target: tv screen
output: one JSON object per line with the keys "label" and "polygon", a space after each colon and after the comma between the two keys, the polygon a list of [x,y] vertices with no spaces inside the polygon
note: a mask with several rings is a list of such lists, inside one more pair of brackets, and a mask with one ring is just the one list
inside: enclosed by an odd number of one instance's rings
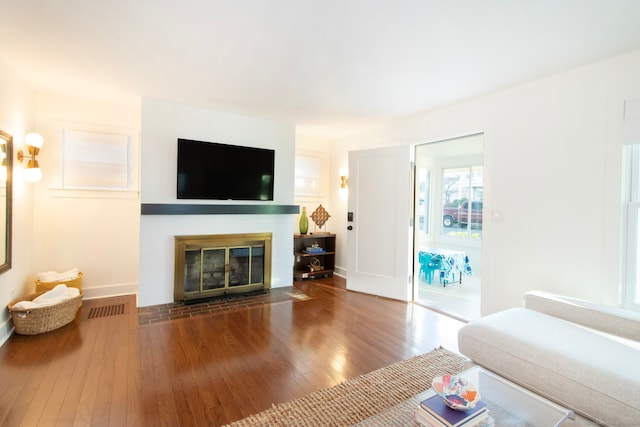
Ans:
{"label": "tv screen", "polygon": [[177,199],[242,200],[253,200],[268,201],[273,200],[274,178],[274,166],[275,150],[265,149],[183,139],[178,139],[177,166]]}

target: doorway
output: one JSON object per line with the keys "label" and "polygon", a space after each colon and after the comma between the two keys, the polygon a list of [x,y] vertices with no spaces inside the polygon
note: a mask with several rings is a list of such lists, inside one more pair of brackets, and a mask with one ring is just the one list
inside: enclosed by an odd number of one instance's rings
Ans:
{"label": "doorway", "polygon": [[483,217],[483,134],[476,134],[463,137],[417,145],[415,149],[414,198],[414,251],[413,300],[417,303],[459,319],[467,321],[480,317],[481,260]]}

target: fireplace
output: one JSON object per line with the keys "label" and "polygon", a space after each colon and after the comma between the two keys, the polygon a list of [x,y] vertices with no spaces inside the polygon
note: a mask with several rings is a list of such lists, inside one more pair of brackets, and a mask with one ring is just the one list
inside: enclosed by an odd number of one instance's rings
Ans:
{"label": "fireplace", "polygon": [[193,236],[175,236],[175,260],[174,301],[193,301],[228,294],[235,294],[252,292],[270,288],[271,274],[271,233],[253,233],[249,234],[199,235]]}

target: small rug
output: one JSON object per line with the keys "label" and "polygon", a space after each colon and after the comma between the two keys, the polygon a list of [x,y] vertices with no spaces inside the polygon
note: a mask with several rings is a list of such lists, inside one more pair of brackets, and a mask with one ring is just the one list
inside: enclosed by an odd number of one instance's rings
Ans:
{"label": "small rug", "polygon": [[295,400],[275,405],[269,409],[230,424],[233,427],[274,426],[347,426],[352,425],[402,402],[430,388],[434,377],[448,373],[454,374],[462,371],[466,359],[461,355],[439,348],[352,379],[327,389],[317,391]]}

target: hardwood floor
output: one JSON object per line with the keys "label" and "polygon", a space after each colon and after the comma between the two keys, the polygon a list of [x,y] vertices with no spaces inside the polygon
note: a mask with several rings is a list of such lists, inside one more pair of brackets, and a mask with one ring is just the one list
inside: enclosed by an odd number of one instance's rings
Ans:
{"label": "hardwood floor", "polygon": [[[275,403],[283,402],[441,346],[457,352],[457,331],[462,323],[419,306],[344,290],[343,283],[326,280],[295,282],[294,286],[309,297],[235,309],[227,312],[189,317],[139,326],[134,296],[85,301],[73,323],[55,331],[35,336],[13,335],[0,349],[0,426],[207,426],[222,425],[268,408]],[[124,304],[124,314],[87,318],[96,308]]]}

